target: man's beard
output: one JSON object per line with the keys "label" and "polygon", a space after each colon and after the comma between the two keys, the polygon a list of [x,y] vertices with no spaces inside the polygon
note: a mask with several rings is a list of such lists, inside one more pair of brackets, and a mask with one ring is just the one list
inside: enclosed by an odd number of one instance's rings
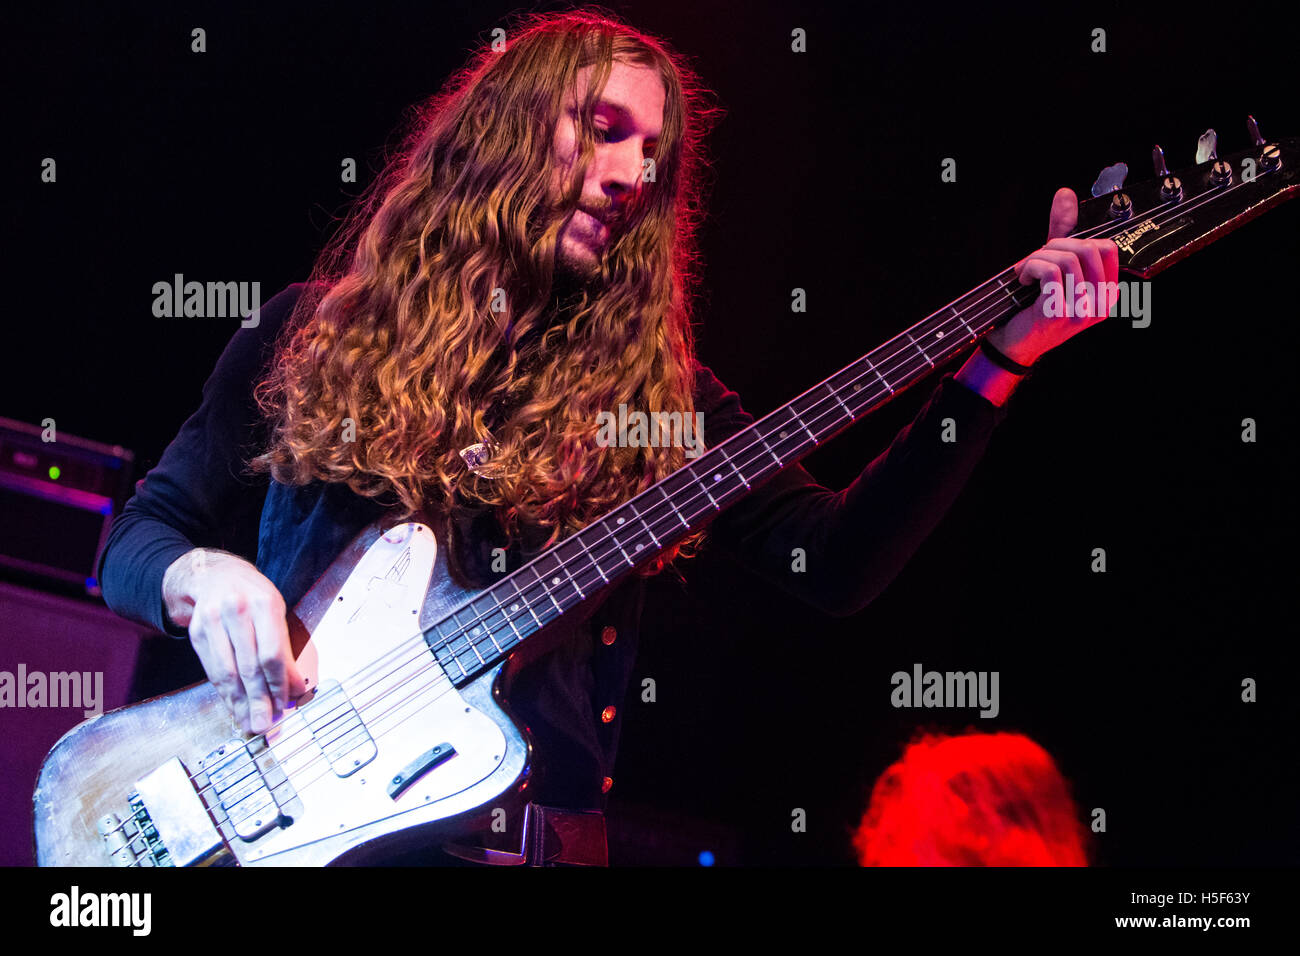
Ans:
{"label": "man's beard", "polygon": [[563,246],[557,247],[554,274],[554,282],[557,287],[563,286],[566,292],[579,288],[590,288],[593,283],[598,280],[600,273],[600,264],[586,259],[576,260],[565,254]]}
{"label": "man's beard", "polygon": [[584,296],[589,304],[594,299],[597,292],[589,276],[560,266],[558,262],[553,274],[547,306],[542,315],[533,323],[528,331],[522,334],[512,334],[508,327],[507,340],[520,356],[529,360],[526,364],[532,365],[537,356],[537,349],[547,332],[562,327],[570,320],[584,302]]}
{"label": "man's beard", "polygon": [[591,266],[586,263],[573,263],[557,252],[555,268],[553,273],[551,294],[552,314],[555,321],[565,321],[579,305],[585,293],[589,299],[594,299],[597,295],[600,276],[599,266]]}
{"label": "man's beard", "polygon": [[597,274],[571,262],[561,255],[557,256],[552,282],[553,299],[564,301],[585,290],[590,291]]}

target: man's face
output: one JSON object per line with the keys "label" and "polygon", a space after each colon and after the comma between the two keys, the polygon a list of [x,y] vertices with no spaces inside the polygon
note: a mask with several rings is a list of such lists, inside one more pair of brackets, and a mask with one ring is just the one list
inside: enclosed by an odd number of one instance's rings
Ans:
{"label": "man's face", "polygon": [[[606,85],[593,113],[596,136],[594,154],[586,172],[577,211],[559,235],[556,267],[559,272],[585,281],[594,275],[627,204],[642,186],[643,159],[652,153],[662,129],[666,91],[655,69],[614,62]],[[559,196],[578,157],[578,100],[568,102],[556,128],[552,186],[553,196]],[[586,67],[578,72],[579,94],[585,94],[593,67]]]}

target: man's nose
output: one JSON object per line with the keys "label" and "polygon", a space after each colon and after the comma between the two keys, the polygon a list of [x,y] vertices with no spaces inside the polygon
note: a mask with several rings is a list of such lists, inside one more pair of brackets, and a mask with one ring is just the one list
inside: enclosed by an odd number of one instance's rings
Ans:
{"label": "man's nose", "polygon": [[641,188],[642,174],[641,154],[629,142],[626,148],[620,148],[608,156],[602,185],[605,192],[611,199],[616,213],[632,201]]}

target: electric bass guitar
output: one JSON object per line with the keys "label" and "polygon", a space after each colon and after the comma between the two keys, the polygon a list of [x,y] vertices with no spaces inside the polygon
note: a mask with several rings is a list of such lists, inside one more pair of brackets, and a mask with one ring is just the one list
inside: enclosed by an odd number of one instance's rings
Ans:
{"label": "electric bass guitar", "polygon": [[[365,529],[288,615],[294,650],[311,691],[265,734],[241,734],[215,689],[206,682],[87,720],[59,739],[42,766],[34,796],[36,850],[40,865],[188,866],[193,865],[319,865],[365,861],[391,851],[456,839],[485,827],[494,808],[521,804],[535,763],[532,743],[509,712],[499,680],[506,659],[526,641],[542,640],[547,629],[775,474],[929,374],[1038,298],[1038,284],[1022,285],[1009,268],[886,342],[485,589],[474,593],[450,579],[439,534],[419,522]],[[1252,147],[1221,160],[1203,136],[1196,165],[1170,175],[1156,147],[1156,180],[1126,189],[1124,164],[1107,168],[1080,207],[1076,238],[1111,238],[1118,245],[1121,270],[1144,280],[1295,194],[1300,174],[1300,139],[1265,142],[1251,119]]]}

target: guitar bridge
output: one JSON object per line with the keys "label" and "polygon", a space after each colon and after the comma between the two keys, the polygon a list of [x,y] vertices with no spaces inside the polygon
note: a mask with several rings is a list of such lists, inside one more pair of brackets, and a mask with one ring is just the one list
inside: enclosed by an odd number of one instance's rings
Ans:
{"label": "guitar bridge", "polygon": [[128,816],[124,822],[114,813],[101,818],[98,829],[115,866],[179,866],[202,865],[223,861],[226,851],[225,841],[214,825],[205,805],[179,758],[173,758],[137,781],[135,791],[128,796]]}

